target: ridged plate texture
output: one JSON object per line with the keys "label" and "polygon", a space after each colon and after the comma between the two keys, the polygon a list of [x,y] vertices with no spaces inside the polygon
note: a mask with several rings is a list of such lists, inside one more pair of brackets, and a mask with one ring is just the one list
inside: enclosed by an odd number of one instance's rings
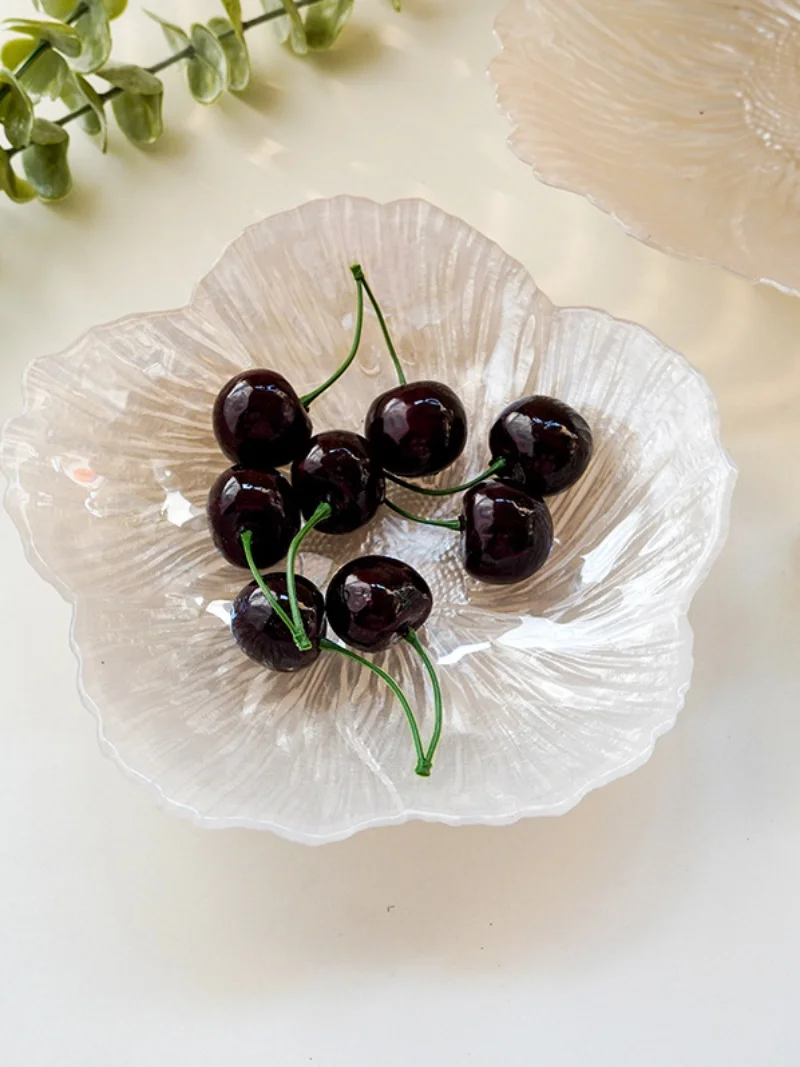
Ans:
{"label": "ridged plate texture", "polygon": [[495,25],[503,49],[490,66],[499,102],[514,126],[511,147],[547,183],[582,194],[610,213],[634,236],[665,251],[718,264],[755,281],[765,281],[786,290],[800,292],[800,7],[796,0],[512,0]]}
{"label": "ridged plate texture", "polygon": [[[714,401],[699,373],[645,330],[591,309],[558,310],[540,293],[522,266],[469,226],[420,200],[382,204],[342,197],[315,201],[252,226],[229,247],[183,310],[133,316],[92,330],[64,353],[32,362],[25,380],[25,411],[7,425],[2,446],[8,504],[34,566],[74,604],[73,638],[84,701],[98,717],[102,745],[124,769],[156,790],[165,805],[204,826],[265,828],[308,843],[340,839],[362,828],[420,818],[454,823],[504,823],[526,815],[563,813],[591,789],[641,764],[683,703],[692,663],[687,605],[723,541],[734,474],[719,441]],[[497,590],[468,580],[460,567],[456,533],[411,524],[384,510],[368,527],[348,537],[309,537],[301,569],[322,585],[342,562],[364,552],[390,552],[423,571],[436,602],[423,636],[441,674],[447,720],[434,772],[428,781],[415,777],[412,747],[401,711],[373,675],[329,652],[305,673],[289,676],[267,672],[242,656],[228,632],[228,609],[246,577],[214,553],[203,510],[209,485],[226,464],[213,439],[210,415],[215,393],[232,374],[247,366],[273,366],[304,392],[326,377],[349,349],[355,300],[349,264],[360,261],[383,305],[410,378],[439,378],[460,392],[471,420],[467,451],[438,481],[455,483],[486,466],[488,428],[506,402],[531,392],[553,394],[581,410],[593,428],[597,448],[589,470],[576,487],[551,501],[557,542],[546,568],[522,585]],[[358,364],[312,407],[315,427],[359,429],[371,398],[395,382],[374,315],[369,311]],[[385,652],[378,661],[400,679],[421,709],[423,733],[431,729],[431,710],[418,660],[405,648]],[[400,492],[398,501],[445,517],[458,512],[453,498],[426,505]]]}

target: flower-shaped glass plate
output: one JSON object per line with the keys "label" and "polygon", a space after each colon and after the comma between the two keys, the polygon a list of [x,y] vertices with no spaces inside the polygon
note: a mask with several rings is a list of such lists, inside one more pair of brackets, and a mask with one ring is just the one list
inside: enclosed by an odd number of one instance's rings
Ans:
{"label": "flower-shaped glass plate", "polygon": [[[526,815],[564,812],[590,789],[640,765],[681,708],[691,672],[691,635],[684,613],[724,537],[734,472],[719,442],[714,402],[699,373],[645,330],[594,310],[553,308],[521,266],[467,224],[418,199],[383,205],[345,197],[316,201],[252,226],[230,246],[183,310],[133,316],[92,330],[63,354],[33,361],[25,378],[25,412],[6,426],[1,459],[10,484],[6,500],[34,566],[74,604],[73,638],[84,701],[98,717],[102,746],[124,769],[156,790],[165,805],[205,826],[269,828],[306,843],[342,838],[361,828],[419,818],[454,823],[505,823]],[[457,533],[411,524],[384,509],[369,526],[344,537],[312,535],[302,556],[302,570],[322,586],[339,564],[367,551],[396,555],[418,568],[431,584],[436,606],[422,634],[439,669],[445,702],[444,735],[431,778],[418,779],[404,716],[379,679],[333,652],[295,676],[268,672],[240,654],[229,633],[230,602],[248,578],[214,553],[203,509],[210,484],[226,464],[211,434],[211,406],[222,383],[245,366],[270,366],[286,374],[302,393],[326,378],[350,347],[355,302],[349,264],[361,261],[388,317],[409,378],[435,378],[457,389],[471,418],[465,455],[438,480],[455,484],[486,466],[488,428],[506,402],[532,392],[552,394],[579,408],[593,428],[597,448],[582,481],[551,501],[557,541],[547,566],[524,584],[499,589],[468,580],[460,564]],[[315,427],[359,429],[372,397],[395,382],[375,317],[369,311],[359,361],[313,408]],[[405,685],[429,733],[432,716],[419,660],[404,645],[377,658]],[[443,516],[457,512],[456,500],[400,495],[398,501]]]}
{"label": "flower-shaped glass plate", "polygon": [[800,7],[784,0],[562,0],[512,0],[495,25],[503,49],[490,66],[499,102],[514,126],[510,145],[544,182],[582,194],[615,217],[630,234],[665,251],[721,265],[752,280],[800,292]]}

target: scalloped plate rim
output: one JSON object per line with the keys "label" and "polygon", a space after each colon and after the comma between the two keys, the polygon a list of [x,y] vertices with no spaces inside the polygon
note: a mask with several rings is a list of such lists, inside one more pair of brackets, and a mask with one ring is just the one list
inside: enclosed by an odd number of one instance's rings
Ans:
{"label": "scalloped plate rim", "polygon": [[692,263],[724,270],[727,274],[755,285],[767,285],[784,294],[795,296],[800,295],[800,290],[771,277],[757,277],[708,257],[675,248],[667,242],[657,242],[648,236],[645,227],[633,220],[628,221],[615,209],[608,206],[593,193],[575,188],[557,179],[546,176],[537,164],[523,154],[516,142],[519,126],[519,122],[515,112],[501,97],[502,91],[494,70],[506,61],[508,53],[499,25],[513,8],[522,6],[523,0],[510,0],[495,18],[492,31],[501,49],[490,62],[486,71],[493,85],[496,106],[512,128],[512,132],[506,137],[505,142],[512,154],[529,169],[536,180],[549,187],[582,198],[615,222],[625,234],[649,248],[688,263]]}
{"label": "scalloped plate rim", "polygon": [[[22,411],[8,418],[0,428],[0,470],[7,482],[2,503],[18,532],[28,564],[71,605],[69,643],[78,665],[78,697],[96,721],[98,748],[130,779],[146,787],[161,809],[185,818],[202,829],[246,829],[272,832],[287,840],[312,846],[342,841],[366,829],[402,825],[413,820],[455,826],[481,825],[508,826],[524,818],[563,815],[577,805],[587,794],[635,771],[650,759],[657,739],[674,726],[690,688],[694,662],[694,633],[687,616],[689,605],[725,544],[729,532],[731,503],[738,472],[721,440],[719,413],[712,389],[702,374],[680,353],[663,342],[647,327],[591,306],[557,306],[539,289],[556,317],[564,313],[582,312],[628,326],[662,346],[692,375],[707,397],[711,419],[709,429],[724,467],[724,481],[720,480],[720,502],[705,554],[682,585],[681,596],[663,617],[675,621],[682,652],[679,665],[681,679],[674,690],[674,701],[669,714],[651,728],[647,744],[630,759],[588,780],[571,794],[550,804],[520,806],[512,812],[474,816],[407,808],[391,816],[379,816],[316,834],[268,820],[203,815],[196,809],[167,797],[157,782],[131,767],[104,734],[102,712],[84,686],[84,661],[77,639],[78,597],[39,555],[33,534],[27,522],[20,491],[3,447],[10,425],[29,414],[31,397],[30,378],[38,365],[63,357],[97,332],[134,320],[159,318],[193,310],[197,293],[234,245],[269,219],[301,211],[311,200],[251,223],[230,240],[192,287],[190,298],[184,305],[152,311],[129,313],[88,328],[63,349],[30,360],[22,375]],[[531,278],[526,266],[466,221],[420,197],[397,198],[382,203],[365,197],[342,194],[321,200],[357,202],[383,207],[412,202],[424,204],[471,228]]]}

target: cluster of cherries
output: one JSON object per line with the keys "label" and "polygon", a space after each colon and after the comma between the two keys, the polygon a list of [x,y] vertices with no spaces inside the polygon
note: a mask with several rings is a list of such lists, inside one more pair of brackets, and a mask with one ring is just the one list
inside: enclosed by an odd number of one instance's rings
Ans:
{"label": "cluster of cherries", "polygon": [[[429,617],[434,601],[425,579],[409,564],[387,556],[368,556],[346,563],[331,580],[324,597],[319,588],[295,571],[297,553],[311,529],[334,535],[352,532],[370,521],[383,504],[410,520],[459,530],[464,568],[478,580],[504,585],[526,579],[544,565],[553,544],[553,524],[543,497],[566,490],[584,473],[592,453],[592,436],[585,419],[565,404],[547,396],[528,396],[504,408],[489,435],[490,467],[480,475],[453,488],[426,488],[405,480],[441,473],[462,454],[468,435],[465,407],[451,388],[434,380],[407,382],[379,305],[359,265],[351,268],[357,287],[357,310],[353,344],[343,364],[318,388],[300,397],[283,375],[267,369],[248,370],[228,381],[214,404],[213,425],[218,444],[233,465],[216,479],[208,498],[208,519],[215,546],[231,564],[250,569],[253,579],[235,599],[230,626],[241,651],[260,664],[284,672],[309,667],[324,649],[350,657],[380,676],[399,700],[408,720],[417,755],[416,774],[429,776],[442,725],[441,695],[435,670],[416,633]],[[314,434],[309,409],[314,400],[337,381],[355,359],[362,335],[365,293],[375,312],[400,384],[376,397],[367,412],[363,436],[343,429]],[[424,749],[413,711],[395,680],[357,652],[379,652],[404,639],[421,658],[434,692],[435,722],[430,744]],[[461,515],[452,521],[411,515],[386,497],[386,480],[430,497],[463,492]],[[286,557],[285,571],[261,574]],[[345,646],[326,639],[328,624]],[[277,469],[291,464],[291,481]]]}

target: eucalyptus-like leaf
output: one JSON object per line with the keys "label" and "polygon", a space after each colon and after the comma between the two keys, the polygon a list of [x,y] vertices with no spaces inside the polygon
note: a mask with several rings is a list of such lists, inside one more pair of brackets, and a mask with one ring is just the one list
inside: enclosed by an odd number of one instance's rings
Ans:
{"label": "eucalyptus-like leaf", "polygon": [[159,138],[163,131],[162,107],[163,95],[163,84],[156,76],[141,68],[127,65],[105,67],[98,75],[124,91],[112,100],[112,106],[118,125],[127,138],[137,145],[151,144]]}
{"label": "eucalyptus-like leaf", "polygon": [[29,143],[34,121],[34,110],[30,98],[10,71],[0,68],[0,86],[5,86],[5,94],[0,103],[0,119],[10,144],[15,147],[23,147]]}
{"label": "eucalyptus-like leaf", "polygon": [[182,51],[190,46],[190,39],[188,34],[180,27],[175,24],[169,22],[151,11],[145,10],[145,14],[159,24],[172,51],[175,52]]}
{"label": "eucalyptus-like leaf", "polygon": [[11,32],[16,32],[32,38],[37,41],[46,42],[57,51],[72,59],[78,58],[81,51],[81,37],[74,27],[55,22],[50,22],[42,20],[18,19],[6,19],[5,24]]}
{"label": "eucalyptus-like leaf", "polygon": [[187,77],[190,91],[195,100],[203,104],[211,104],[217,101],[228,85],[228,64],[226,54],[221,44],[211,30],[200,24],[194,24],[191,29],[191,42],[195,51],[187,63]]}
{"label": "eucalyptus-like leaf", "polygon": [[[47,49],[40,54],[23,73],[17,75],[17,80],[33,100],[39,100],[46,96],[55,99],[59,97],[63,83],[69,71],[66,60],[57,52],[52,49]],[[10,69],[17,69],[38,46],[37,42],[29,38],[12,38],[3,45],[0,57],[4,66]]]}
{"label": "eucalyptus-like leaf", "polygon": [[22,153],[22,165],[27,179],[33,187],[40,199],[47,201],[57,201],[67,196],[72,187],[72,178],[67,158],[69,141],[69,136],[64,128],[47,120],[37,118],[34,124],[31,143]]}
{"label": "eucalyptus-like leaf", "polygon": [[43,11],[51,17],[65,22],[70,16],[77,6],[77,0],[34,0],[34,4],[36,8]]}
{"label": "eucalyptus-like leaf", "polygon": [[123,14],[127,7],[128,0],[103,0],[109,19],[114,20]]}
{"label": "eucalyptus-like leaf", "polygon": [[23,179],[19,178],[13,168],[8,153],[0,148],[0,189],[13,201],[17,203],[27,202],[35,198],[36,192],[33,186]]}
{"label": "eucalyptus-like leaf", "polygon": [[[70,17],[78,5],[78,0],[34,0],[35,6],[54,18],[65,21]],[[116,19],[124,12],[127,6],[127,0],[102,0],[109,19]]]}
{"label": "eucalyptus-like leaf", "polygon": [[[237,37],[243,41],[242,11],[241,6],[241,0],[221,0],[224,8]],[[216,18],[210,21],[218,21]]]}
{"label": "eucalyptus-like leaf", "polygon": [[330,48],[339,36],[350,17],[354,6],[354,0],[322,0],[310,7],[306,15],[305,24],[305,33],[308,46],[310,50],[321,51]]}
{"label": "eucalyptus-like leaf", "polygon": [[98,76],[107,81],[112,85],[125,91],[141,95],[158,95],[163,94],[163,84],[160,79],[149,71],[139,66],[128,64],[109,64],[97,72]]}
{"label": "eucalyptus-like leaf", "polygon": [[251,79],[251,68],[248,50],[244,39],[237,36],[230,21],[223,17],[214,17],[209,22],[209,27],[219,41],[226,55],[228,66],[228,87],[232,90],[238,92],[247,88]]}
{"label": "eucalyptus-like leaf", "polygon": [[36,42],[28,38],[11,38],[5,41],[0,49],[0,61],[6,69],[14,70],[25,61],[36,46]]}
{"label": "eucalyptus-like leaf", "polygon": [[72,62],[72,68],[78,73],[92,73],[98,70],[107,60],[111,52],[112,41],[108,14],[102,0],[83,0],[83,5],[89,9],[73,24],[80,36],[82,45],[80,56]]}
{"label": "eucalyptus-like leaf", "polygon": [[62,90],[61,98],[70,110],[77,110],[87,106],[91,109],[82,116],[80,121],[86,132],[95,137],[99,137],[101,150],[105,152],[107,148],[107,121],[102,100],[92,85],[80,74],[69,72],[69,77],[65,80]]}
{"label": "eucalyptus-like leaf", "polygon": [[276,18],[273,23],[275,33],[278,39],[282,43],[289,41],[294,52],[299,55],[305,55],[308,51],[308,47],[303,20],[301,14],[293,0],[261,0],[265,12],[274,12],[283,9],[287,18]]}

